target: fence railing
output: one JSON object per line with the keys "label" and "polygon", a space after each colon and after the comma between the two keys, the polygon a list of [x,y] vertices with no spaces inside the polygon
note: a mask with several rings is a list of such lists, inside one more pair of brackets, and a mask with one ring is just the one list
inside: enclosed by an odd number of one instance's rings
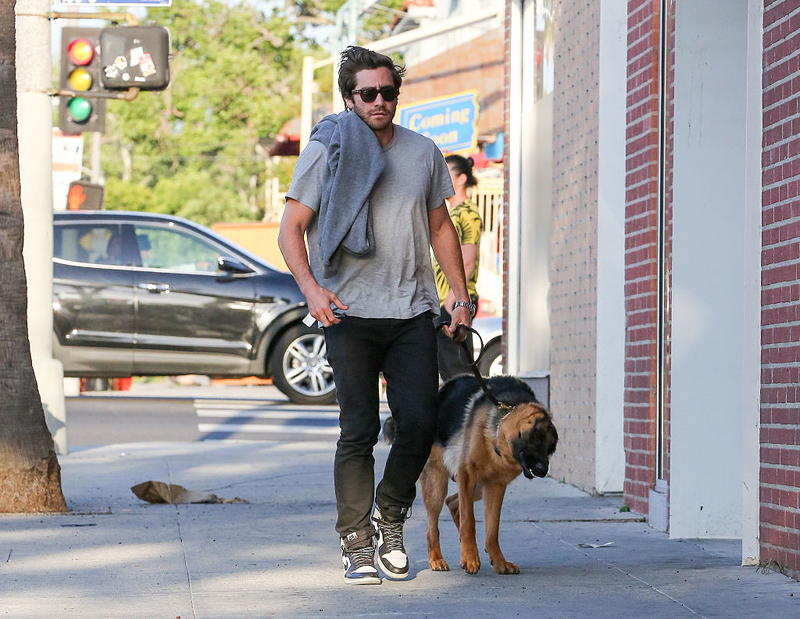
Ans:
{"label": "fence railing", "polygon": [[503,214],[503,179],[492,177],[479,178],[479,184],[471,190],[471,197],[477,205],[482,218],[484,227],[482,235],[480,250],[480,265],[477,288],[481,301],[481,311],[485,313],[500,313],[502,308],[502,266],[503,244],[502,224]]}

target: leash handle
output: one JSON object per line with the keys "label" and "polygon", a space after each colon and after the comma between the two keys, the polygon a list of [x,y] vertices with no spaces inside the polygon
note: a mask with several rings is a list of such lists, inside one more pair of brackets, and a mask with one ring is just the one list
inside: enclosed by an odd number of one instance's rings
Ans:
{"label": "leash handle", "polygon": [[[474,359],[474,351],[470,350],[465,340],[460,342],[456,342],[467,354],[467,358],[471,360],[471,366],[477,366],[484,354],[485,346],[482,338],[479,332],[473,328],[465,325],[460,325],[456,330],[464,329],[471,332],[479,338],[480,346],[478,357]],[[451,324],[450,322],[444,322],[436,327],[437,331]]]}
{"label": "leash handle", "polygon": [[[471,362],[470,366],[483,392],[492,403],[496,407],[507,412],[512,408],[500,402],[492,393],[485,381],[478,368],[478,364],[484,353],[484,343],[481,336],[474,328],[463,325],[459,325],[458,329],[464,328],[476,335],[480,341],[480,351],[478,357]],[[465,340],[458,343],[466,353],[471,360],[473,357],[473,351],[470,350]],[[450,325],[450,322],[444,322],[437,327],[437,330]]]}

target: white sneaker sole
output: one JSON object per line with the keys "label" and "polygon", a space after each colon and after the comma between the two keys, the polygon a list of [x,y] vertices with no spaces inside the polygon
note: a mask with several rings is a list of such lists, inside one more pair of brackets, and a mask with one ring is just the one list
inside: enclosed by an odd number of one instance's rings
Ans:
{"label": "white sneaker sole", "polygon": [[386,568],[380,557],[376,556],[378,566],[380,570],[384,575],[387,579],[394,580],[402,580],[406,579],[410,575],[408,570],[404,573],[396,573]]}
{"label": "white sneaker sole", "polygon": [[358,579],[354,579],[345,577],[343,579],[345,584],[354,586],[365,585],[378,585],[382,584],[382,579],[378,576],[379,577],[366,577]]}

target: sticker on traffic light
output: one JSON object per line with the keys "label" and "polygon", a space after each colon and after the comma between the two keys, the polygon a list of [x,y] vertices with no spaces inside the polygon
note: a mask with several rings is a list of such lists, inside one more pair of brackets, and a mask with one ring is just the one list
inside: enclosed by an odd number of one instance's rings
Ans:
{"label": "sticker on traffic light", "polygon": [[104,28],[100,34],[101,78],[104,88],[117,90],[136,87],[143,91],[164,90],[170,83],[169,68],[170,37],[169,30],[161,26],[112,26]]}
{"label": "sticker on traffic light", "polygon": [[67,199],[67,206],[68,210],[100,210],[103,208],[104,186],[89,183],[84,181],[75,181],[70,184]]}
{"label": "sticker on traffic light", "polygon": [[66,134],[76,134],[92,131],[103,131],[105,118],[105,100],[93,98],[93,94],[103,91],[100,75],[99,40],[101,28],[82,28],[64,27],[62,31],[60,89],[75,92],[75,96],[61,95],[59,103],[59,128]]}

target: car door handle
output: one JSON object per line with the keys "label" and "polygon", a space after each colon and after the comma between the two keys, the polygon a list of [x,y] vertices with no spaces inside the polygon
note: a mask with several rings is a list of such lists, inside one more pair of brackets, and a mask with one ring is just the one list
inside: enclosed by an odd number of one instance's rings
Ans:
{"label": "car door handle", "polygon": [[168,284],[161,283],[147,282],[137,283],[138,287],[147,291],[154,294],[165,294],[169,292],[170,288]]}

